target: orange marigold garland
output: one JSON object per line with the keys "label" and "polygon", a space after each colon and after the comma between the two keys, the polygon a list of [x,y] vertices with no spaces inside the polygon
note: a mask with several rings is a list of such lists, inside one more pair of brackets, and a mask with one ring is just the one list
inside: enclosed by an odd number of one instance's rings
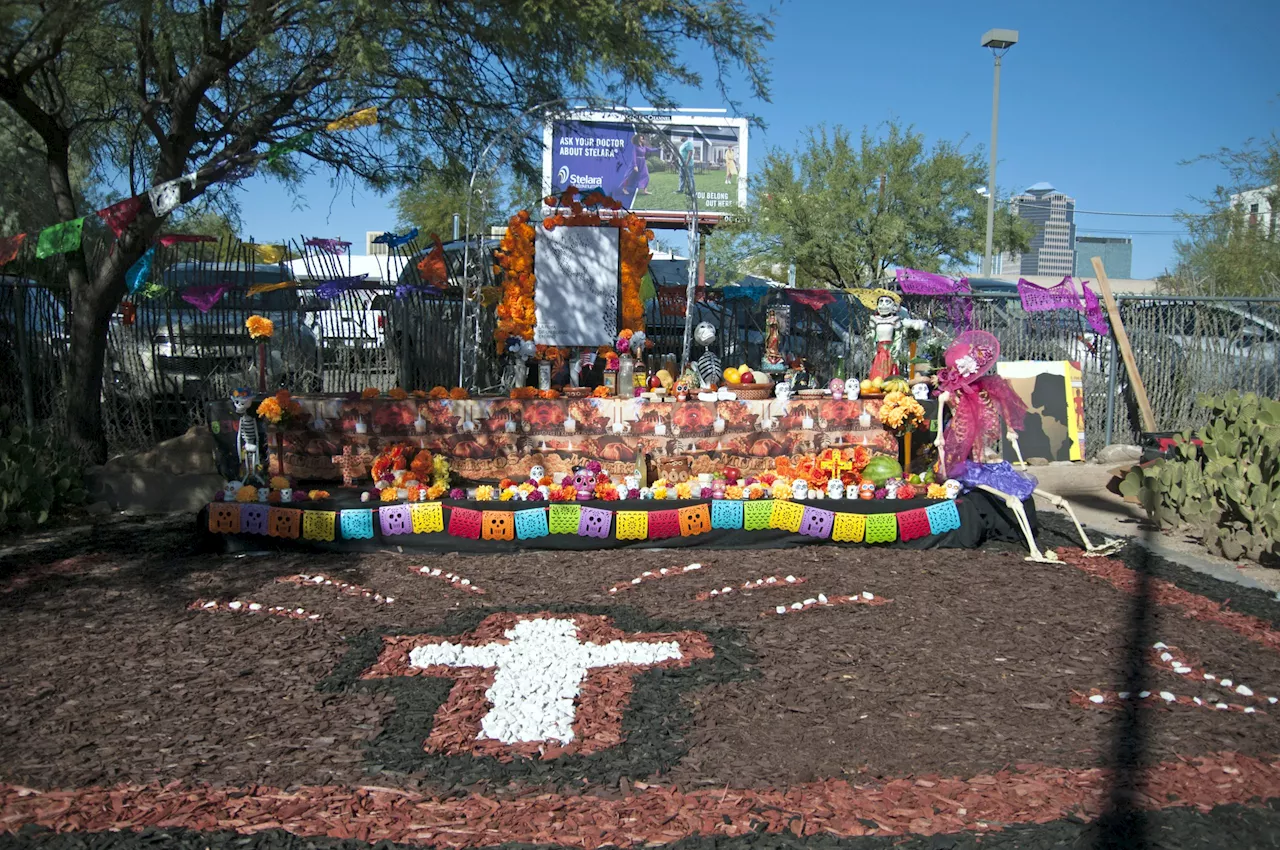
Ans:
{"label": "orange marigold garland", "polygon": [[[642,218],[631,212],[621,213],[621,204],[597,190],[581,194],[573,187],[569,187],[559,196],[550,196],[544,200],[548,206],[567,208],[568,214],[559,211],[543,219],[542,225],[547,232],[559,226],[613,226],[619,229],[621,316],[622,329],[644,330],[644,305],[640,298],[640,288],[650,262],[649,242],[654,237]],[[502,238],[496,256],[494,272],[502,278],[502,297],[496,309],[498,322],[494,337],[498,351],[503,352],[510,337],[531,341],[535,322],[534,230],[528,211],[523,210],[509,220],[507,233]],[[605,220],[600,210],[616,213]]]}

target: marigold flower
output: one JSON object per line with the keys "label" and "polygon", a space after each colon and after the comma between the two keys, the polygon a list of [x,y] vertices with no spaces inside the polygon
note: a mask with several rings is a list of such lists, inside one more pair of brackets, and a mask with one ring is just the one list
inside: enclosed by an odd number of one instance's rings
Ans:
{"label": "marigold flower", "polygon": [[254,315],[245,320],[245,325],[252,339],[259,340],[263,340],[271,338],[274,330],[274,326],[271,320],[259,315]]}
{"label": "marigold flower", "polygon": [[278,424],[281,420],[284,412],[279,402],[273,397],[268,397],[261,402],[256,410],[258,415],[265,418],[273,424]]}
{"label": "marigold flower", "polygon": [[398,386],[390,390],[387,394],[389,398],[397,400],[403,400],[408,398],[408,392]]}
{"label": "marigold flower", "polygon": [[455,387],[449,391],[449,398],[455,400],[464,400],[470,397],[466,389],[459,387]]}
{"label": "marigold flower", "polygon": [[381,394],[380,390],[374,387],[365,387],[361,393],[361,397],[365,399],[371,399],[376,398]]}

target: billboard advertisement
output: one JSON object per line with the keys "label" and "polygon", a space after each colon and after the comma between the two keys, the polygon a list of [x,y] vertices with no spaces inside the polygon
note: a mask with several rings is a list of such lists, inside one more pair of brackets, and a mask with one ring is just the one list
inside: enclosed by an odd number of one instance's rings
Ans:
{"label": "billboard advertisement", "polygon": [[600,189],[632,210],[645,213],[651,221],[660,221],[663,215],[680,222],[690,210],[681,161],[689,164],[700,217],[717,219],[746,201],[747,153],[747,119],[676,113],[629,116],[615,113],[581,112],[550,122],[544,130],[543,195],[557,193],[571,185],[581,190]]}

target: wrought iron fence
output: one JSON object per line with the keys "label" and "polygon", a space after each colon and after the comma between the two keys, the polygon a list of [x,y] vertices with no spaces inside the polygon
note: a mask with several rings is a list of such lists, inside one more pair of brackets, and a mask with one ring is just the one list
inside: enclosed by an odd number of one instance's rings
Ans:
{"label": "wrought iron fence", "polygon": [[[302,392],[346,393],[367,387],[417,389],[454,385],[457,381],[462,300],[458,290],[397,292],[395,285],[361,284],[324,297],[305,282],[248,297],[241,283],[280,280],[280,267],[249,264],[221,274],[246,274],[205,313],[168,291],[115,314],[110,325],[102,401],[109,442],[116,451],[146,447],[204,421],[206,406],[241,385],[257,386],[257,351],[243,325],[250,314],[268,315],[277,329],[266,349],[267,385]],[[1197,394],[1234,388],[1276,397],[1280,390],[1280,299],[1185,298],[1120,296],[1119,306],[1160,430],[1203,426],[1206,414],[1194,404]],[[1143,427],[1113,336],[1096,333],[1079,314],[1067,311],[1027,313],[1014,293],[973,296],[970,325],[993,332],[1001,341],[1003,360],[1070,360],[1080,364],[1084,385],[1087,455],[1112,442],[1136,442]],[[70,338],[66,290],[20,272],[0,276],[0,402],[57,424],[65,404],[63,386]],[[843,358],[851,376],[867,373],[871,353],[862,333],[868,314],[859,302],[840,301],[819,310],[793,303],[783,350],[804,359],[814,376],[826,381]],[[718,328],[718,350],[725,366],[759,362],[763,351],[765,310],[773,303],[786,303],[780,291],[760,300],[728,300],[713,289],[697,303],[695,321],[709,321]],[[654,300],[649,306],[647,324],[655,355],[680,355],[685,317]],[[961,311],[947,309],[945,300],[908,296],[903,304],[932,325],[920,342],[922,349],[957,332]],[[495,349],[486,346],[478,355],[480,389],[497,388],[504,365]],[[491,338],[495,318],[491,304],[480,312],[483,338]],[[166,265],[169,275],[182,275],[180,262]]]}

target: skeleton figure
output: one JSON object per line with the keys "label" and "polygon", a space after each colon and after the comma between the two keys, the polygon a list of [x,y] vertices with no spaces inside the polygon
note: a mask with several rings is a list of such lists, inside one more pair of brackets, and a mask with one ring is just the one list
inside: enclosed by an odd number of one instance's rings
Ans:
{"label": "skeleton figure", "polygon": [[712,351],[710,347],[715,340],[716,332],[714,326],[707,322],[701,322],[694,329],[694,340],[704,347],[704,352],[696,362],[696,369],[699,380],[704,388],[718,385],[722,376],[721,362],[719,356]]}
{"label": "skeleton figure", "polygon": [[1026,540],[1030,554],[1027,560],[1042,562],[1057,561],[1056,553],[1041,550],[1036,543],[1022,502],[1031,494],[1040,496],[1070,516],[1083,542],[1086,556],[1099,556],[1113,553],[1123,546],[1123,541],[1106,538],[1098,547],[1091,542],[1066,500],[1038,488],[1034,477],[1015,471],[1008,463],[984,464],[984,450],[988,442],[998,437],[1002,420],[1021,469],[1026,469],[1017,438],[1026,412],[1025,405],[1004,379],[992,373],[999,356],[999,341],[985,331],[969,331],[960,335],[944,354],[946,365],[934,375],[914,380],[929,383],[939,389],[938,422],[943,422],[944,409],[950,407],[953,413],[945,428],[940,428],[935,444],[938,450],[940,470],[949,477],[946,483],[948,498],[963,485],[999,496],[1014,515]]}
{"label": "skeleton figure", "polygon": [[265,484],[265,480],[259,475],[259,470],[265,468],[265,434],[260,426],[254,410],[254,394],[249,388],[241,387],[233,391],[230,397],[233,409],[238,416],[237,453],[241,463],[241,479],[247,483],[254,482]]}

